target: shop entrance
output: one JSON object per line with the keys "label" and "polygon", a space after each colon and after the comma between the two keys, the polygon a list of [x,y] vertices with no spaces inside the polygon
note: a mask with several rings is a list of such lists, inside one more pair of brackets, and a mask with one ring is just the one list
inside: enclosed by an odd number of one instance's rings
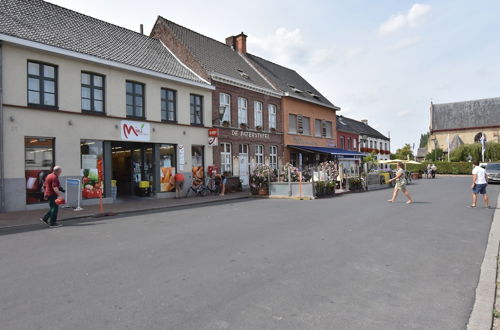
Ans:
{"label": "shop entrance", "polygon": [[147,196],[151,191],[153,184],[153,144],[141,143],[119,142],[112,142],[112,179],[116,180],[117,196],[121,197],[126,196]]}

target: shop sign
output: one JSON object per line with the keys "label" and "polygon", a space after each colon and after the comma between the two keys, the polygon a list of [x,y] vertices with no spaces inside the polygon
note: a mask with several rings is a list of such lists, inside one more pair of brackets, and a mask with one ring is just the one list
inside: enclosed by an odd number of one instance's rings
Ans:
{"label": "shop sign", "polygon": [[183,145],[179,144],[177,147],[178,153],[179,171],[180,172],[182,172],[184,170],[185,158],[185,150]]}
{"label": "shop sign", "polygon": [[213,128],[208,130],[208,145],[211,146],[217,146],[218,144],[218,130],[217,128]]}
{"label": "shop sign", "polygon": [[142,122],[128,121],[123,120],[121,123],[121,139],[127,141],[133,141],[150,142],[150,124]]}
{"label": "shop sign", "polygon": [[237,136],[249,138],[265,139],[269,140],[270,139],[270,135],[266,133],[255,132],[251,132],[238,130],[232,130],[232,136]]}

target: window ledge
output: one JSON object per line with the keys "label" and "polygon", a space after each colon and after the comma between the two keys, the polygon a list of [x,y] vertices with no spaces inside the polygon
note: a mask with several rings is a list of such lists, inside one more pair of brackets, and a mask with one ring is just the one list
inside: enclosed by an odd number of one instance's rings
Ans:
{"label": "window ledge", "polygon": [[40,104],[28,103],[28,108],[34,108],[48,110],[59,110],[59,107],[57,106],[49,106]]}

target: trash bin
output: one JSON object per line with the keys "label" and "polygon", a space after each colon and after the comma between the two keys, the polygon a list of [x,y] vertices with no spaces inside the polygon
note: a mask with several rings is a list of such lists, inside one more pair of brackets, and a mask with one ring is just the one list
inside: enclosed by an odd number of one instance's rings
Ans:
{"label": "trash bin", "polygon": [[148,181],[141,181],[137,183],[139,184],[138,185],[136,190],[136,194],[141,197],[149,197],[151,194],[151,189],[150,182]]}

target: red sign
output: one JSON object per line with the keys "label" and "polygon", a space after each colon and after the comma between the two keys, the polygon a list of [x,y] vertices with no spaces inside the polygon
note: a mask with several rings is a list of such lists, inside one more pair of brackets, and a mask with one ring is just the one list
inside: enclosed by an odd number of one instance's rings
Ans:
{"label": "red sign", "polygon": [[211,137],[218,137],[218,129],[216,128],[212,128],[208,130],[208,136]]}

